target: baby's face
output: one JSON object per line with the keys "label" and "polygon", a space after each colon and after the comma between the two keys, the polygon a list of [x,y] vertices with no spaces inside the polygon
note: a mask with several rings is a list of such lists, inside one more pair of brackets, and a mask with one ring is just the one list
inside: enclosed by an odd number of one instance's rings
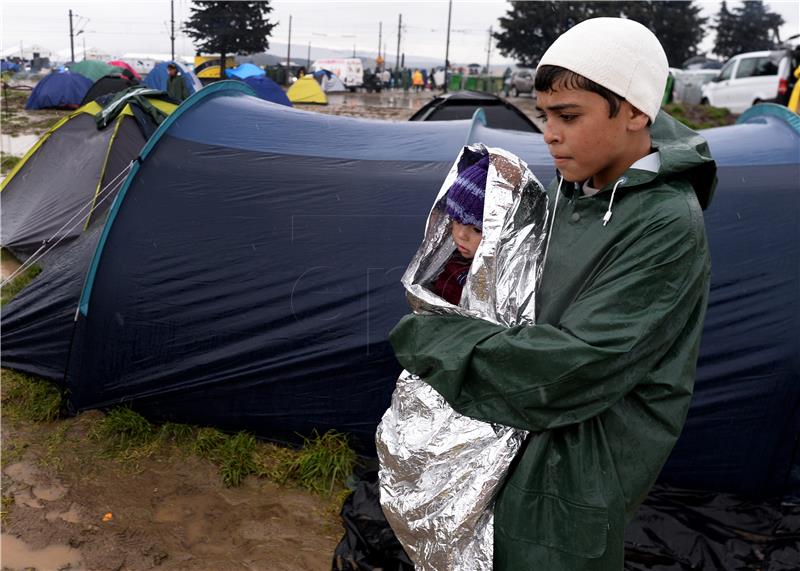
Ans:
{"label": "baby's face", "polygon": [[473,258],[482,239],[482,231],[476,226],[461,224],[453,220],[451,233],[459,252],[464,258],[471,259]]}

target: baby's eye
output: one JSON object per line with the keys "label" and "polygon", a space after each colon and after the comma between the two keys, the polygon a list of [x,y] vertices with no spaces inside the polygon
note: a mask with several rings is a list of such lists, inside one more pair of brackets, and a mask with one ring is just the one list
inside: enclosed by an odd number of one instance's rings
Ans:
{"label": "baby's eye", "polygon": [[547,118],[545,114],[538,114],[536,117],[537,119],[542,121],[545,122],[547,121]]}
{"label": "baby's eye", "polygon": [[474,232],[478,234],[482,234],[482,229],[478,228],[473,226],[472,228]]}
{"label": "baby's eye", "polygon": [[577,115],[571,114],[573,115],[567,114],[563,114],[559,117],[565,122],[569,122],[577,118]]}

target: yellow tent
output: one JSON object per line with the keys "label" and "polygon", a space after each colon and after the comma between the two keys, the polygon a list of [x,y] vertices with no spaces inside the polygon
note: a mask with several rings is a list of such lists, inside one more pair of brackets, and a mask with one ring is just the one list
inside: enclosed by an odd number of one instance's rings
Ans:
{"label": "yellow tent", "polygon": [[324,92],[312,75],[306,75],[295,82],[287,91],[287,96],[292,103],[301,103],[322,104],[324,105],[328,103],[327,98]]}

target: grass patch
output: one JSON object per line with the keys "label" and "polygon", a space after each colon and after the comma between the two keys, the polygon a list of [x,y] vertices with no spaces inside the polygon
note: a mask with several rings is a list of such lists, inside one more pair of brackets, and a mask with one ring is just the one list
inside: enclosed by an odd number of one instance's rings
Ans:
{"label": "grass patch", "polygon": [[[32,281],[37,276],[41,273],[41,267],[34,264],[15,277],[12,281],[5,285],[0,290],[0,308],[10,301]],[[19,263],[11,253],[4,249],[0,249],[0,259],[5,263],[14,262]]]}
{"label": "grass patch", "polygon": [[64,462],[61,454],[66,440],[66,434],[70,425],[66,422],[62,422],[47,438],[45,442],[45,448],[44,453],[39,462],[44,466],[59,469],[63,468]]}
{"label": "grass patch", "polygon": [[[138,469],[142,461],[160,451],[168,451],[167,447],[208,460],[218,467],[221,480],[228,487],[240,486],[248,475],[263,477],[280,484],[298,485],[320,495],[338,498],[343,491],[345,480],[351,473],[356,461],[356,454],[350,447],[346,435],[332,431],[306,439],[300,450],[259,442],[250,434],[242,432],[229,436],[214,428],[198,428],[190,425],[168,422],[157,426],[129,407],[116,407],[88,427],[89,436],[104,448],[103,454],[129,468]],[[10,417],[36,422],[50,422],[58,419],[62,410],[62,393],[49,382],[37,380],[15,371],[3,370],[3,412]],[[64,422],[54,429],[45,441],[44,452],[40,460],[43,465],[60,468],[64,461],[61,454],[71,423]],[[25,449],[4,450],[5,461],[16,454],[21,457]]]}
{"label": "grass patch", "polygon": [[674,118],[692,129],[696,130],[730,125],[735,123],[737,116],[733,114],[726,108],[719,108],[706,105],[695,105],[679,103],[669,103],[662,108]]}
{"label": "grass patch", "polygon": [[3,368],[2,374],[3,394],[3,413],[11,418],[35,422],[52,422],[61,416],[62,410],[62,395],[59,389],[49,382],[31,377],[19,372]]}
{"label": "grass patch", "polygon": [[292,464],[290,471],[290,476],[298,481],[300,485],[318,494],[332,494],[337,483],[341,485],[350,474],[356,461],[356,455],[350,446],[346,435],[335,431],[330,431],[321,436],[316,434],[310,439],[304,439],[304,444],[297,457]]}
{"label": "grass patch", "polygon": [[14,502],[14,496],[11,494],[2,494],[2,500],[0,506],[0,520],[3,524],[7,523],[8,518],[8,514],[11,506]]}
{"label": "grass patch", "polygon": [[239,432],[235,436],[228,438],[218,451],[218,464],[223,483],[227,486],[231,487],[240,485],[246,476],[256,473],[256,463],[254,457],[256,442],[255,438],[245,432]]}
{"label": "grass patch", "polygon": [[0,174],[4,175],[12,170],[16,164],[20,161],[22,157],[1,152],[0,153]]}

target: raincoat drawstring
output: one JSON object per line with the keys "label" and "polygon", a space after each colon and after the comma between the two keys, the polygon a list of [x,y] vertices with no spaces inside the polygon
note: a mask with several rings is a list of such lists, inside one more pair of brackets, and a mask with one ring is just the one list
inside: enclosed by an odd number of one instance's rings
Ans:
{"label": "raincoat drawstring", "polygon": [[560,195],[560,191],[562,186],[563,180],[563,176],[560,176],[558,186],[557,188],[555,201],[551,218],[550,226],[548,230],[548,234],[547,239],[542,266],[541,272],[544,273],[548,252],[549,250],[550,240],[555,222],[555,218],[559,201]]}
{"label": "raincoat drawstring", "polygon": [[622,177],[617,180],[612,190],[612,193],[609,204],[608,209],[603,218],[603,226],[605,227],[610,220],[612,216],[612,208],[616,191],[618,186],[628,180],[624,177]]}

